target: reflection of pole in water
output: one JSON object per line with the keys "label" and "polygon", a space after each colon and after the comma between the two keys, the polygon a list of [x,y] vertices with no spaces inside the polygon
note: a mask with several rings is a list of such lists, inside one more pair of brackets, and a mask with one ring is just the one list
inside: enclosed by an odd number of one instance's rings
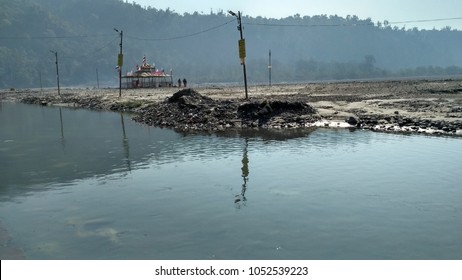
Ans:
{"label": "reflection of pole in water", "polygon": [[241,208],[241,205],[245,205],[245,203],[247,200],[245,196],[245,192],[246,192],[249,173],[249,165],[248,167],[249,162],[248,153],[248,138],[245,138],[245,144],[243,154],[241,171],[242,171],[243,182],[242,186],[241,193],[235,196],[235,200],[234,202],[237,208]]}
{"label": "reflection of pole in water", "polygon": [[61,135],[62,140],[64,140],[64,136],[63,125],[62,110],[63,109],[59,108],[60,118]]}
{"label": "reflection of pole in water", "polygon": [[61,143],[63,147],[64,150],[65,147],[65,143],[64,130],[63,123],[62,108],[59,108],[60,122],[61,138]]}
{"label": "reflection of pole in water", "polygon": [[131,171],[131,163],[129,157],[129,142],[127,137],[126,134],[123,115],[122,113],[120,114],[121,118],[121,123],[123,135],[123,145],[125,157],[125,160],[127,164],[128,170]]}

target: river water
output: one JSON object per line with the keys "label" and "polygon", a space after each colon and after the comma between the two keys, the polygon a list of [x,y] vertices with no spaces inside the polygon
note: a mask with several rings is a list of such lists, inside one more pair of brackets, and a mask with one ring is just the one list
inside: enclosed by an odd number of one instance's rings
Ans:
{"label": "river water", "polygon": [[8,235],[8,246],[20,250],[27,259],[354,259],[462,259],[462,139],[389,134],[343,129],[277,130],[236,130],[214,134],[182,134],[172,130],[149,127],[133,122],[130,116],[116,113],[44,107],[0,102],[0,221]]}

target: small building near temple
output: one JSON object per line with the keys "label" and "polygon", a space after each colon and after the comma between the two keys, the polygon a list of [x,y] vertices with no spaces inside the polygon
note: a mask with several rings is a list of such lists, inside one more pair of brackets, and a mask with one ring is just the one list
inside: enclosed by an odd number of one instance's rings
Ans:
{"label": "small building near temple", "polygon": [[144,56],[142,62],[141,66],[136,65],[135,70],[129,72],[124,76],[122,76],[124,86],[128,89],[133,88],[145,88],[168,87],[173,87],[173,80],[172,73],[168,74],[162,69],[156,69],[155,65],[151,65],[146,62],[146,56]]}

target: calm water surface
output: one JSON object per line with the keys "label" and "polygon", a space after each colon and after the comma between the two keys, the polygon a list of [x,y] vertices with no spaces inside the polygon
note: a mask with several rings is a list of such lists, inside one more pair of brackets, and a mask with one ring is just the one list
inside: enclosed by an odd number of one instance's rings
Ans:
{"label": "calm water surface", "polygon": [[234,131],[218,134],[179,134],[172,130],[149,127],[131,121],[129,116],[115,113],[42,107],[0,102],[0,221],[11,237],[9,245],[23,250],[25,257],[31,259],[462,259],[462,139],[399,135],[332,129],[275,131],[255,130]]}

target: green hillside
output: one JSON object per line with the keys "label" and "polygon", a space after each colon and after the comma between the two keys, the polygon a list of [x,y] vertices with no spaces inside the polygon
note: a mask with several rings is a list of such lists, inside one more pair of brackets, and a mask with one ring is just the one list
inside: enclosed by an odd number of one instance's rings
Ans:
{"label": "green hillside", "polygon": [[[123,46],[125,58],[123,72],[130,71],[146,55],[149,63],[168,71],[172,70],[175,77],[185,77],[194,83],[240,82],[242,74],[237,51],[237,42],[239,35],[235,18],[224,12],[205,14],[180,14],[116,0],[0,0],[0,88],[55,86],[55,56],[49,51],[57,51],[59,56],[60,77],[63,86],[96,86],[96,70],[103,85],[116,86],[117,82],[116,64],[120,38],[114,28],[124,31]],[[272,49],[274,82],[287,82],[326,79],[369,78],[402,75],[444,75],[461,74],[462,58],[462,32],[450,29],[436,30],[399,29],[384,23],[374,23],[369,19],[360,19],[353,15],[344,18],[333,15],[305,16],[296,15],[283,19],[276,19],[243,17],[244,30],[247,46],[247,63],[249,83],[264,83],[267,79],[268,51]]]}

